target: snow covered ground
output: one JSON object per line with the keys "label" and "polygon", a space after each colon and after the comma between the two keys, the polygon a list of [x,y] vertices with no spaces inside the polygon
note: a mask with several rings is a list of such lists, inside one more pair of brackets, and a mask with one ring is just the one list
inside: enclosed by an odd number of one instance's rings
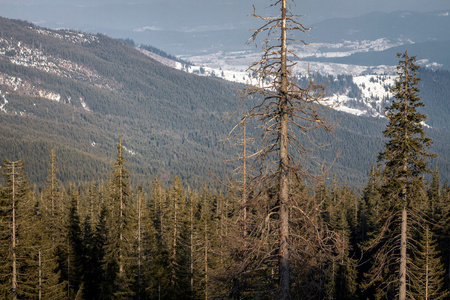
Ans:
{"label": "snow covered ground", "polygon": [[[341,57],[360,52],[382,51],[411,41],[390,41],[386,39],[378,39],[374,41],[361,41],[353,42],[347,41],[336,44],[314,44],[294,47],[295,54],[304,59],[298,61],[294,71],[295,75],[301,77],[310,74],[319,74],[327,76],[349,75],[353,77],[353,82],[358,88],[362,96],[358,98],[351,97],[349,93],[336,94],[327,98],[335,105],[335,109],[341,111],[356,115],[364,115],[376,117],[382,117],[384,108],[392,97],[389,89],[395,84],[395,76],[396,66],[383,65],[377,66],[368,66],[332,63],[308,62],[308,58],[315,57]],[[185,65],[162,58],[158,58],[155,54],[148,55],[171,67],[201,76],[211,76],[238,83],[249,84],[253,83],[249,66],[261,58],[261,49],[250,50],[206,53],[199,55],[186,55],[178,57],[185,61],[189,61],[191,65]]]}

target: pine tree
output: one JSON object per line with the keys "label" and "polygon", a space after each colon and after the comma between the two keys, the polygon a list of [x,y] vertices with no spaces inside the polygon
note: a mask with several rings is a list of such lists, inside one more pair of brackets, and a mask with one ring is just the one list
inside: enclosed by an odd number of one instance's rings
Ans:
{"label": "pine tree", "polygon": [[444,291],[444,275],[445,271],[440,260],[440,254],[437,250],[436,243],[432,236],[431,230],[427,224],[422,234],[422,237],[418,244],[418,248],[413,259],[412,269],[414,276],[412,276],[412,288],[415,299],[422,299],[427,300],[434,299],[438,300],[443,299],[448,295],[448,291]]}
{"label": "pine tree", "polygon": [[66,282],[66,287],[69,295],[70,295],[69,282],[69,266],[68,247],[66,231],[67,226],[65,217],[66,209],[65,201],[66,197],[66,194],[57,176],[59,171],[57,167],[56,154],[54,149],[52,149],[50,155],[50,159],[47,177],[45,187],[41,195],[41,204],[45,230],[46,234],[50,237],[52,249],[48,249],[48,253],[50,253],[51,257],[55,257],[57,262],[57,267],[55,272],[60,274],[60,282]]}
{"label": "pine tree", "polygon": [[135,206],[137,221],[138,222],[136,235],[137,259],[138,260],[135,285],[136,295],[135,299],[157,299],[159,295],[160,280],[164,271],[161,260],[161,249],[154,223],[154,218],[151,211],[152,205],[144,200],[147,198],[139,186],[135,202]]}
{"label": "pine tree", "polygon": [[450,188],[446,181],[442,188],[442,195],[440,199],[438,207],[439,215],[440,216],[433,220],[437,223],[434,230],[437,235],[437,239],[439,247],[439,250],[442,255],[442,260],[444,265],[445,273],[445,285],[450,293],[450,251],[447,250],[450,249],[450,227],[447,225],[450,224]]}
{"label": "pine tree", "polygon": [[25,291],[20,284],[25,280],[21,277],[20,269],[24,267],[22,259],[24,238],[23,228],[26,222],[25,217],[20,210],[21,202],[28,202],[30,199],[30,188],[28,185],[27,175],[24,170],[25,165],[22,160],[12,162],[6,159],[3,161],[1,173],[5,180],[5,184],[1,192],[0,205],[1,203],[0,220],[0,232],[1,236],[0,243],[1,267],[0,272],[1,294],[4,299],[20,299],[24,297]]}
{"label": "pine tree", "polygon": [[[165,240],[165,234],[167,231],[167,221],[164,214],[166,202],[166,192],[161,186],[159,177],[157,175],[152,184],[151,196],[149,206],[149,220],[153,224],[149,224],[149,228],[154,228],[154,235],[153,237],[150,230],[146,238],[150,243],[150,247],[146,246],[148,253],[148,257],[144,264],[149,266],[145,269],[149,271],[145,275],[147,284],[146,291],[150,298],[157,299],[165,298],[166,292],[170,290],[169,276],[167,266],[167,252]],[[151,238],[154,241],[150,242]]]}
{"label": "pine tree", "polygon": [[67,299],[66,282],[61,279],[61,273],[58,267],[58,262],[53,243],[51,237],[46,229],[46,223],[44,219],[43,206],[41,201],[37,200],[33,200],[33,202],[27,204],[27,206],[29,222],[27,226],[26,250],[27,266],[27,270],[23,272],[28,274],[28,278],[27,283],[30,289],[30,298],[35,299]]}
{"label": "pine tree", "polygon": [[[411,57],[406,53],[397,55],[401,59],[397,68],[398,79],[392,89],[395,99],[386,109],[386,116],[389,122],[386,128],[383,132],[387,139],[384,151],[379,154],[378,159],[385,164],[382,172],[383,184],[382,188],[385,207],[384,220],[382,229],[378,236],[373,240],[379,247],[369,278],[372,285],[375,281],[382,282],[378,289],[379,296],[390,297],[398,296],[400,300],[406,299],[411,290],[409,275],[411,277],[410,256],[413,251],[413,238],[410,230],[412,221],[421,222],[410,218],[417,206],[424,202],[425,184],[422,174],[428,172],[426,158],[434,156],[427,152],[432,142],[426,137],[423,128],[423,122],[426,116],[416,110],[424,105],[420,100],[419,93],[417,71],[419,67],[415,63],[415,57]],[[398,281],[394,280],[394,276],[398,276]],[[395,288],[394,282],[398,282]]]}
{"label": "pine tree", "polygon": [[184,192],[181,181],[178,176],[175,176],[171,188],[168,193],[166,200],[166,204],[163,210],[163,213],[166,225],[163,231],[163,237],[165,250],[167,254],[167,269],[170,286],[170,297],[173,299],[181,299],[185,297],[190,297],[190,273],[189,252],[190,248],[188,242],[188,221],[187,205]]}
{"label": "pine tree", "polygon": [[122,138],[120,138],[117,147],[118,151],[111,178],[109,184],[109,197],[108,201],[109,209],[108,223],[109,233],[105,246],[104,269],[107,275],[106,280],[110,285],[103,296],[112,299],[131,299],[133,296],[132,286],[134,277],[131,272],[134,261],[132,261],[133,253],[132,254],[134,241],[131,221],[134,217],[131,202],[132,197],[129,179],[129,172],[125,167],[125,160],[123,153]]}
{"label": "pine tree", "polygon": [[201,191],[200,196],[200,214],[197,226],[197,253],[198,259],[197,263],[200,277],[197,281],[200,283],[199,290],[197,293],[202,298],[207,300],[211,293],[210,273],[211,257],[212,246],[213,226],[212,222],[214,217],[212,209],[212,205],[213,199],[211,194],[208,190],[206,186],[204,186]]}
{"label": "pine tree", "polygon": [[[104,264],[105,260],[106,243],[110,234],[109,233],[107,221],[108,213],[108,208],[104,202],[100,211],[97,224],[96,225],[93,236],[93,242],[90,254],[90,258],[87,262],[86,268],[84,272],[85,276],[85,295],[86,299],[108,299],[110,296],[110,281],[114,279],[110,277],[109,268],[105,268]],[[92,280],[88,280],[89,277]]]}
{"label": "pine tree", "polygon": [[372,165],[368,180],[368,181],[363,191],[360,212],[361,210],[359,223],[361,227],[360,236],[360,241],[364,241],[367,239],[367,235],[374,232],[379,221],[382,216],[382,211],[384,204],[382,203],[383,199],[381,196],[381,190],[380,173],[376,166]]}
{"label": "pine tree", "polygon": [[85,219],[88,215],[90,220],[91,224],[96,224],[98,220],[98,217],[102,208],[104,197],[102,194],[102,189],[103,185],[97,182],[92,181],[87,189],[85,198],[84,205],[80,207],[80,218]]}
{"label": "pine tree", "polygon": [[92,227],[92,221],[90,215],[88,214],[83,222],[82,231],[83,229],[82,236],[83,253],[81,255],[82,265],[80,266],[82,275],[83,295],[83,299],[89,300],[92,299],[96,299],[95,294],[99,287],[98,283],[96,282],[98,274],[101,274],[101,264],[96,258],[97,253],[95,253],[95,244],[94,231]]}
{"label": "pine tree", "polygon": [[83,237],[80,219],[78,213],[79,194],[71,185],[69,192],[69,196],[70,202],[67,225],[68,252],[67,256],[68,260],[67,264],[68,268],[68,280],[70,292],[71,295],[76,295],[82,283],[82,269],[86,262],[84,261],[83,257],[86,250],[83,243]]}
{"label": "pine tree", "polygon": [[46,211],[47,217],[47,226],[53,240],[56,245],[63,243],[62,231],[64,233],[64,222],[62,222],[64,211],[65,213],[64,198],[64,192],[60,182],[57,177],[59,171],[57,167],[56,154],[54,149],[51,149],[50,160],[47,178],[45,187],[42,194],[43,202]]}
{"label": "pine tree", "polygon": [[327,196],[328,194],[326,187],[322,184],[319,189],[319,194],[316,194],[316,198],[322,199],[324,206],[325,218],[331,229],[339,235],[339,248],[341,255],[336,255],[335,259],[331,261],[330,273],[325,290],[326,298],[333,299],[356,299],[356,279],[357,273],[356,269],[357,261],[352,258],[353,248],[351,241],[352,232],[349,220],[354,220],[354,205],[356,197],[349,189],[346,184],[341,188],[335,174],[331,188],[331,196]]}

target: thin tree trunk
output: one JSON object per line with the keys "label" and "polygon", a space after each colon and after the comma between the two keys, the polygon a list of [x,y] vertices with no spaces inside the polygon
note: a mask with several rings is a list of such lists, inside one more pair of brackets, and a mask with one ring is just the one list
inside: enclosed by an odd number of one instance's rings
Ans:
{"label": "thin tree trunk", "polygon": [[141,194],[139,193],[137,198],[138,202],[137,204],[138,206],[138,212],[137,210],[138,216],[138,233],[137,231],[138,239],[138,250],[137,248],[138,254],[138,299],[140,299],[141,291],[141,201]]}
{"label": "thin tree trunk", "polygon": [[407,260],[406,256],[407,244],[407,214],[406,203],[403,207],[402,212],[401,235],[401,242],[400,255],[401,253],[400,262],[400,277],[399,296],[399,300],[405,300],[406,298],[406,278]]}
{"label": "thin tree trunk", "polygon": [[281,69],[280,110],[281,117],[280,124],[280,131],[279,135],[280,139],[280,169],[279,186],[280,190],[279,194],[280,208],[280,250],[279,259],[280,293],[280,299],[285,300],[290,299],[290,274],[289,247],[288,243],[289,233],[289,220],[288,201],[289,187],[288,183],[289,177],[289,162],[287,145],[288,137],[287,129],[288,125],[287,104],[287,91],[288,87],[287,68],[287,47],[286,24],[286,0],[282,0],[282,17],[281,40]]}
{"label": "thin tree trunk", "polygon": [[16,205],[15,192],[16,194],[15,187],[15,175],[16,177],[15,170],[15,162],[12,162],[12,218],[12,241],[11,239],[12,245],[12,270],[11,289],[13,297],[13,300],[17,300],[17,269],[16,248],[16,211],[15,207]]}
{"label": "thin tree trunk", "polygon": [[177,251],[176,246],[177,248],[177,209],[178,209],[176,200],[174,198],[174,225],[173,244],[172,243],[173,248],[172,251],[174,268],[173,268],[172,272],[173,272],[172,282],[174,285],[174,279],[176,275],[175,267],[176,263],[176,259]]}
{"label": "thin tree trunk", "polygon": [[41,251],[39,248],[38,255],[38,261],[39,267],[38,265],[39,270],[38,274],[39,278],[38,285],[39,283],[38,289],[39,287],[38,295],[38,299],[41,300],[42,298],[42,262]]}
{"label": "thin tree trunk", "polygon": [[[124,223],[123,216],[123,199],[122,180],[123,180],[122,176],[123,176],[122,172],[122,168],[120,165],[120,172],[119,176],[120,180],[119,185],[119,193],[120,203],[119,210],[120,208],[119,215],[120,224],[119,231],[119,239],[122,244],[123,236]],[[119,254],[119,274],[123,274],[124,269],[122,255],[122,251],[120,251]]]}
{"label": "thin tree trunk", "polygon": [[205,300],[209,299],[208,298],[208,226],[206,218],[204,222],[205,228],[205,248],[204,252],[205,258],[205,266],[204,264],[205,270]]}
{"label": "thin tree trunk", "polygon": [[243,224],[243,236],[246,237],[247,233],[246,218],[247,220],[247,203],[248,199],[247,188],[247,155],[246,150],[247,152],[246,145],[246,123],[244,120],[243,131],[243,181],[242,202]]}
{"label": "thin tree trunk", "polygon": [[[407,260],[406,256],[407,248],[407,211],[406,207],[407,203],[407,190],[406,183],[403,183],[402,197],[403,197],[402,223],[401,224],[401,237],[400,260],[400,272],[399,295],[399,300],[406,300],[406,280]],[[405,106],[404,113],[404,122],[407,122],[408,117],[407,114],[407,109],[408,103],[407,98],[403,100]],[[403,164],[403,170],[406,174],[407,168],[407,162],[405,157]],[[406,78],[408,77],[408,69],[406,63],[405,63],[404,72]],[[404,139],[408,141],[408,132],[405,128]],[[405,89],[405,94],[408,89],[408,83],[406,79],[404,89]],[[407,62],[407,57],[405,57],[405,62]]]}
{"label": "thin tree trunk", "polygon": [[194,236],[193,238],[194,232],[194,226],[193,221],[194,223],[193,210],[193,199],[191,199],[190,204],[190,288],[192,295],[194,291]]}
{"label": "thin tree trunk", "polygon": [[431,235],[429,231],[427,229],[426,234],[426,255],[425,274],[425,292],[424,299],[427,300],[429,299],[428,293],[429,294],[428,290],[429,284],[429,264],[430,252],[429,254],[430,247]]}

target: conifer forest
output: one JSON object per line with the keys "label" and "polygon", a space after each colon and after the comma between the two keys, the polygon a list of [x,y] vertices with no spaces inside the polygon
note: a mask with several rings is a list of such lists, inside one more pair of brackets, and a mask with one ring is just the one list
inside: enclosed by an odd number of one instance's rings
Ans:
{"label": "conifer forest", "polygon": [[243,103],[235,113],[238,120],[230,130],[227,141],[237,149],[235,160],[239,166],[225,177],[210,173],[216,183],[206,182],[195,187],[175,176],[166,184],[157,176],[140,177],[137,184],[128,168],[122,137],[118,135],[108,177],[89,181],[63,182],[60,178],[58,165],[64,164],[53,149],[48,153],[50,163],[39,176],[47,178],[43,187],[29,181],[25,161],[2,158],[0,189],[0,299],[65,299],[69,300],[136,299],[327,299],[450,299],[450,186],[442,181],[432,148],[433,141],[423,128],[427,117],[421,110],[424,105],[420,97],[418,66],[414,54],[407,51],[399,53],[395,85],[390,88],[394,98],[385,109],[386,126],[383,132],[383,146],[370,170],[360,170],[369,175],[364,187],[356,188],[329,171],[330,166],[317,160],[315,154],[323,145],[317,136],[332,135],[336,125],[327,120],[325,112],[334,107],[325,100],[326,84],[319,83],[313,74],[301,80],[291,72],[298,58],[291,48],[295,43],[306,44],[298,37],[310,31],[293,11],[296,7],[291,0],[273,0],[270,5],[279,12],[278,16],[269,17],[258,15],[256,8],[253,15],[262,25],[254,30],[248,43],[263,41],[262,56],[247,70],[253,74],[254,84],[245,86],[238,95]]}

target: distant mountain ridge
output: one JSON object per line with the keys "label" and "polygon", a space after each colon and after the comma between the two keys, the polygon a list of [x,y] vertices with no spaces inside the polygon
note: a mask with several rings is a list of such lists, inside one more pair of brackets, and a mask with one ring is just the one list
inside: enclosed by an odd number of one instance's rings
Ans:
{"label": "distant mountain ridge", "polygon": [[334,18],[311,25],[312,29],[311,34],[315,41],[321,43],[332,43],[341,42],[347,40],[351,41],[360,40],[376,40],[380,38],[385,38],[391,40],[402,40],[416,43],[430,41],[438,41],[449,40],[450,16],[448,10],[420,13],[405,10],[388,13],[376,12],[363,15],[359,17],[351,18]]}
{"label": "distant mountain ridge", "polygon": [[[44,182],[51,148],[55,148],[63,182],[75,181],[105,180],[110,172],[118,138],[122,135],[129,167],[135,184],[148,184],[157,173],[165,183],[177,175],[187,184],[198,187],[206,182],[214,183],[211,172],[219,177],[230,175],[237,164],[234,160],[237,149],[232,149],[222,143],[239,117],[225,118],[239,106],[238,85],[221,79],[197,76],[165,66],[125,43],[100,34],[94,35],[74,31],[45,29],[27,22],[0,18],[0,158],[16,159],[21,158],[25,160],[31,181],[40,184]],[[332,170],[352,185],[361,186],[381,144],[384,120],[358,117],[328,110],[330,121],[341,120],[341,126],[336,129],[336,137],[317,136],[330,144],[330,151],[317,153],[321,158],[332,162],[339,151],[344,155],[338,158]],[[431,129],[430,133],[436,141],[435,151],[441,155],[438,159],[443,179],[450,178],[450,154],[446,146],[450,140],[450,133]]]}

